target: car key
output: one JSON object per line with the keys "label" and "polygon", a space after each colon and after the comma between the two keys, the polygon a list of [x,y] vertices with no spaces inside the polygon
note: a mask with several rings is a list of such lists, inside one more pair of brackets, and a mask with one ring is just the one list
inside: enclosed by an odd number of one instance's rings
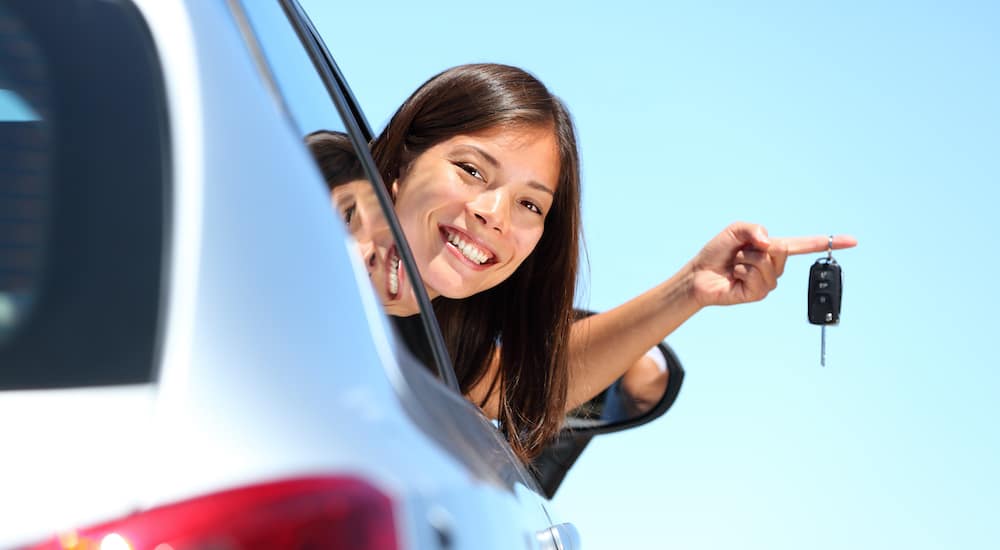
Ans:
{"label": "car key", "polygon": [[821,333],[821,366],[825,366],[825,334],[827,325],[834,325],[839,323],[842,293],[842,274],[841,267],[832,256],[833,237],[831,235],[826,258],[821,258],[814,263],[810,270],[808,293],[808,318],[810,323],[822,326]]}

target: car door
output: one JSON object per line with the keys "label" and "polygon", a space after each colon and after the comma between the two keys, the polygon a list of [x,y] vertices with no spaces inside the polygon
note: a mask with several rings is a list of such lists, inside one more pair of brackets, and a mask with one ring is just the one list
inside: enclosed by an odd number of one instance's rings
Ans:
{"label": "car door", "polygon": [[[317,164],[331,190],[331,215],[341,216],[349,231],[357,237],[359,268],[366,269],[374,285],[385,284],[373,267],[379,260],[377,254],[370,256],[371,246],[396,247],[409,279],[419,280],[411,255],[366,145],[372,134],[333,58],[298,3],[291,1],[233,3],[234,12],[247,29],[247,41],[274,93],[283,107],[293,128],[318,160],[325,153],[331,160]],[[434,316],[422,285],[411,285],[422,314],[396,325],[396,338],[405,344],[414,359],[400,364],[401,379],[396,386],[398,397],[416,426],[448,452],[471,474],[470,484],[487,484],[502,487],[520,518],[514,518],[529,535],[525,542],[528,548],[572,548],[575,532],[567,526],[553,527],[536,483],[491,421],[459,393],[455,375]],[[320,136],[334,145],[324,153],[313,146]],[[358,218],[364,214],[365,229],[359,229]]]}

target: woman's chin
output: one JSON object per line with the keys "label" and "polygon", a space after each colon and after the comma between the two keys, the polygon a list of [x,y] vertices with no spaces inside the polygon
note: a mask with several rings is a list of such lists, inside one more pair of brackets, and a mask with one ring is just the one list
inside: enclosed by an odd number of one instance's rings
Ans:
{"label": "woman's chin", "polygon": [[443,288],[441,292],[432,292],[428,289],[430,296],[435,297],[439,295],[448,298],[458,300],[468,298],[487,290],[493,286],[486,287],[467,285],[457,285]]}
{"label": "woman's chin", "polygon": [[498,277],[496,272],[470,272],[456,268],[445,263],[433,263],[425,269],[421,267],[420,272],[424,274],[425,287],[431,299],[441,296],[452,299],[464,299],[490,289],[503,281],[506,277],[494,282],[490,280]]}
{"label": "woman's chin", "polygon": [[386,313],[389,315],[397,317],[407,317],[420,313],[419,307],[417,307],[415,299],[411,302],[404,302],[402,301],[386,304],[384,308]]}

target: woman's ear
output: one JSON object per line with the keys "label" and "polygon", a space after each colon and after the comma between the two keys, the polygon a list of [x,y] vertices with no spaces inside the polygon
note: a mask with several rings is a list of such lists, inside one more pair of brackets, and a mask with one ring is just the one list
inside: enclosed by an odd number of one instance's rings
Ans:
{"label": "woman's ear", "polygon": [[390,190],[391,199],[395,202],[397,197],[399,185],[398,178],[391,183]]}

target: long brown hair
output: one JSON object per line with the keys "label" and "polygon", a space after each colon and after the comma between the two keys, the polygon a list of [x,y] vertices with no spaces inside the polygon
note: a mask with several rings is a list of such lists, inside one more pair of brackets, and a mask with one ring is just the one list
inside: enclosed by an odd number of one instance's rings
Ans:
{"label": "long brown hair", "polygon": [[418,154],[451,137],[502,127],[551,128],[557,139],[560,161],[559,178],[552,207],[545,220],[544,233],[533,251],[510,278],[493,288],[464,299],[437,298],[434,303],[435,312],[454,363],[461,389],[466,394],[486,376],[489,364],[499,349],[499,373],[491,383],[489,395],[498,392],[498,420],[517,455],[525,460],[534,456],[557,432],[563,419],[568,387],[568,344],[577,273],[580,233],[580,200],[579,161],[574,128],[566,106],[532,75],[519,68],[495,64],[473,64],[451,68],[431,78],[413,93],[393,116],[385,130],[373,141],[372,153],[386,186],[392,184]]}

